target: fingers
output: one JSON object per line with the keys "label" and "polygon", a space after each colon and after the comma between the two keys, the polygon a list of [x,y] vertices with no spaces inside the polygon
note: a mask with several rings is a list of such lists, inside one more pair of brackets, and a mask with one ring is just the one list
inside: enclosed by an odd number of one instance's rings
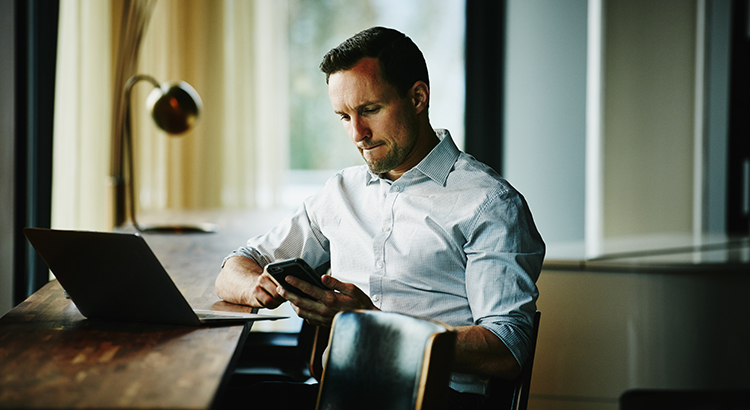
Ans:
{"label": "fingers", "polygon": [[353,284],[342,282],[325,274],[322,278],[323,282],[331,290],[325,290],[297,278],[287,277],[287,282],[314,298],[310,299],[299,296],[281,287],[277,288],[278,293],[292,304],[293,308],[298,315],[312,324],[330,326],[335,314],[342,310],[357,309],[377,309],[368,296]]}
{"label": "fingers", "polygon": [[311,298],[316,299],[320,299],[324,298],[326,294],[326,290],[323,289],[306,281],[291,275],[287,275],[285,279],[287,283],[288,283],[311,297]]}
{"label": "fingers", "polygon": [[376,309],[369,296],[354,284],[342,282],[329,275],[325,275],[322,279],[324,285],[337,292],[346,298],[338,298],[341,300],[345,300],[347,308],[356,309]]}
{"label": "fingers", "polygon": [[341,289],[345,283],[340,281],[332,276],[330,275],[323,275],[322,277],[321,275],[321,280],[325,286],[326,286],[330,289],[338,291],[339,291],[343,290]]}
{"label": "fingers", "polygon": [[329,313],[324,314],[316,311],[315,310],[305,309],[300,306],[295,304],[290,300],[290,304],[299,317],[304,319],[310,324],[315,326],[319,326],[330,327],[332,324],[333,316],[338,312],[332,311]]}
{"label": "fingers", "polygon": [[320,300],[314,300],[300,296],[279,286],[278,291],[282,297],[289,301],[293,309],[299,317],[303,318],[311,324],[318,326],[330,326],[334,315],[339,311],[330,307]]}
{"label": "fingers", "polygon": [[297,315],[314,325],[321,326],[330,326],[334,315],[339,311],[335,302],[335,292],[329,290],[325,290],[301,279],[291,276],[287,276],[286,281],[291,285],[310,296],[309,298],[298,295],[280,286],[278,287],[277,292],[283,297],[290,302]]}
{"label": "fingers", "polygon": [[286,300],[277,292],[278,285],[268,273],[265,272],[259,276],[255,286],[251,290],[251,298],[255,299],[260,306],[271,309],[276,308]]}

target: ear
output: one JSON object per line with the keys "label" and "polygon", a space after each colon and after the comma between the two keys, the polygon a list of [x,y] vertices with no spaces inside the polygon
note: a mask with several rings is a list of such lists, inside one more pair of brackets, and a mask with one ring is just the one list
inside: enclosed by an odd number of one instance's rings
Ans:
{"label": "ear", "polygon": [[418,81],[412,86],[411,93],[412,101],[415,107],[417,114],[427,110],[429,103],[430,90],[426,83],[422,81]]}

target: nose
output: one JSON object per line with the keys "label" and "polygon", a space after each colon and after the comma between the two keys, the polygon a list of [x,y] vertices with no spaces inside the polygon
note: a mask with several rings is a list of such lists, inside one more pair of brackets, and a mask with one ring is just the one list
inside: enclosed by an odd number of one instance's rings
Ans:
{"label": "nose", "polygon": [[353,117],[350,124],[351,126],[351,135],[352,141],[356,143],[371,137],[371,132],[368,125],[366,121],[361,118]]}

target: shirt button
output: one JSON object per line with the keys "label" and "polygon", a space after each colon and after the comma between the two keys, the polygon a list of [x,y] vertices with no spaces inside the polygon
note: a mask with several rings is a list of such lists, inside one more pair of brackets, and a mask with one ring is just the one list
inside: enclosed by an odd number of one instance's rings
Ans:
{"label": "shirt button", "polygon": [[376,268],[381,269],[383,267],[383,263],[382,261],[378,261],[377,263],[376,261]]}
{"label": "shirt button", "polygon": [[389,232],[391,231],[391,227],[387,226],[383,228],[383,232]]}
{"label": "shirt button", "polygon": [[375,295],[373,295],[373,301],[378,302],[380,300],[380,296],[377,294]]}
{"label": "shirt button", "polygon": [[394,186],[393,189],[395,192],[399,192],[401,191],[401,187],[399,186]]}

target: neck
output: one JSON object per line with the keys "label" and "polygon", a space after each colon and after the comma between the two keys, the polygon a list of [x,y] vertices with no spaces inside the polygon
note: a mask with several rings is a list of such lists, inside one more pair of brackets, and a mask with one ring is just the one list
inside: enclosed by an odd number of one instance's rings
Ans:
{"label": "neck", "polygon": [[382,174],[379,176],[394,181],[401,177],[406,172],[415,166],[425,158],[439,142],[439,139],[434,130],[428,122],[426,125],[421,126],[418,138],[415,146],[412,152],[403,164],[395,169]]}

